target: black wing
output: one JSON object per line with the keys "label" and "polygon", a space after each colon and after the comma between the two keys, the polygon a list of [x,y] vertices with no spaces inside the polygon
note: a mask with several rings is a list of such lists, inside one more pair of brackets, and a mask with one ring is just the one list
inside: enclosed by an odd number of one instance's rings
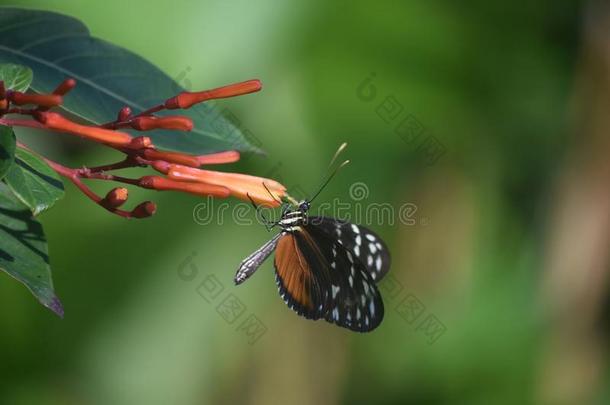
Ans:
{"label": "black wing", "polygon": [[336,239],[347,249],[361,261],[371,275],[373,279],[377,284],[387,273],[390,267],[391,259],[389,251],[385,243],[376,233],[365,227],[348,222],[329,217],[323,217],[313,216],[308,218],[308,222],[309,226],[314,226],[320,229],[330,237]]}
{"label": "black wing", "polygon": [[276,254],[276,278],[281,296],[290,308],[299,314],[310,319],[323,319],[354,331],[365,332],[375,329],[383,319],[384,311],[382,299],[372,277],[360,261],[356,259],[352,253],[334,239],[316,227],[305,225],[287,233],[279,241]]}

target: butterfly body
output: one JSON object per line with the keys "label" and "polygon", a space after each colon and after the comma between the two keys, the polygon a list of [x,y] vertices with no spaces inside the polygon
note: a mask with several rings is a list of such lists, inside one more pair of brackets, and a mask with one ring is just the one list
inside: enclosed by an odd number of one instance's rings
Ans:
{"label": "butterfly body", "polygon": [[299,315],[309,319],[321,319],[355,331],[366,332],[375,329],[382,321],[384,312],[383,303],[376,284],[389,270],[390,258],[387,248],[379,236],[366,228],[347,222],[327,217],[309,216],[310,202],[304,200],[294,208],[285,209],[279,221],[272,225],[280,227],[280,232],[242,262],[235,277],[236,284],[240,284],[253,274],[271,253],[276,252],[274,264],[276,281],[280,295],[287,305]]}

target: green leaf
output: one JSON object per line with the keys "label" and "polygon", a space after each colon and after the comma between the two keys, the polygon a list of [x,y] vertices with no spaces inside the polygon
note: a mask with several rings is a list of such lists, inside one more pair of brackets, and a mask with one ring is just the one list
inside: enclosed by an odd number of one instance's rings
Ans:
{"label": "green leaf", "polygon": [[15,153],[15,162],[11,167],[5,177],[5,181],[12,190],[15,195],[36,215],[51,207],[55,202],[63,197],[64,193],[64,188],[63,183],[55,171],[50,168],[40,157],[18,147]]}
{"label": "green leaf", "polygon": [[[64,99],[64,109],[82,118],[98,124],[114,120],[121,107],[128,106],[136,113],[160,103],[164,100],[184,90],[180,85],[148,61],[125,49],[91,36],[86,26],[74,18],[51,12],[4,7],[0,7],[0,30],[2,37],[0,44],[0,61],[23,64],[31,67],[34,72],[33,90],[42,93],[52,92],[55,87],[68,76],[77,79],[77,85]],[[194,127],[192,132],[170,131],[152,131],[147,134],[159,148],[194,154],[201,154],[232,149],[244,151],[260,151],[244,138],[239,128],[223,116],[221,108],[216,108],[205,102],[180,113],[193,119]]]}
{"label": "green leaf", "polygon": [[13,163],[14,159],[16,144],[16,139],[13,131],[11,127],[0,125],[0,180],[4,177]]}
{"label": "green leaf", "polygon": [[31,212],[16,199],[4,184],[0,182],[0,270],[4,271],[25,285],[40,302],[61,317],[63,317],[64,312],[60,301],[55,294],[51,274],[47,244],[41,224],[32,217]]}
{"label": "green leaf", "polygon": [[23,92],[27,91],[33,79],[33,74],[31,69],[25,66],[7,63],[8,64],[0,64],[0,80],[4,81],[5,88],[8,89]]}

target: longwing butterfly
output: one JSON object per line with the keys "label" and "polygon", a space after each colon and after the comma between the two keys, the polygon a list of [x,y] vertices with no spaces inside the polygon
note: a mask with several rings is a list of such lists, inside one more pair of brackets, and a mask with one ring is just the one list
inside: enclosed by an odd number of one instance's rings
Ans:
{"label": "longwing butterfly", "polygon": [[280,232],[264,245],[242,261],[235,276],[235,283],[240,284],[250,277],[275,250],[275,277],[280,295],[287,305],[300,316],[313,320],[322,319],[357,332],[367,332],[376,328],[382,321],[384,314],[383,301],[376,285],[388,272],[390,265],[390,255],[386,245],[378,235],[365,227],[328,217],[308,216],[313,198],[293,205],[285,205],[280,220],[270,225],[280,227]]}

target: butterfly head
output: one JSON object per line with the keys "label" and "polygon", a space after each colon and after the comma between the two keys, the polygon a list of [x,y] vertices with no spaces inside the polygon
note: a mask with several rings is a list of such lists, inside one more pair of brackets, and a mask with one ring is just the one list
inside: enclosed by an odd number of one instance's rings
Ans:
{"label": "butterfly head", "polygon": [[303,212],[307,212],[310,209],[311,205],[309,201],[305,200],[299,202],[298,207],[299,210]]}

